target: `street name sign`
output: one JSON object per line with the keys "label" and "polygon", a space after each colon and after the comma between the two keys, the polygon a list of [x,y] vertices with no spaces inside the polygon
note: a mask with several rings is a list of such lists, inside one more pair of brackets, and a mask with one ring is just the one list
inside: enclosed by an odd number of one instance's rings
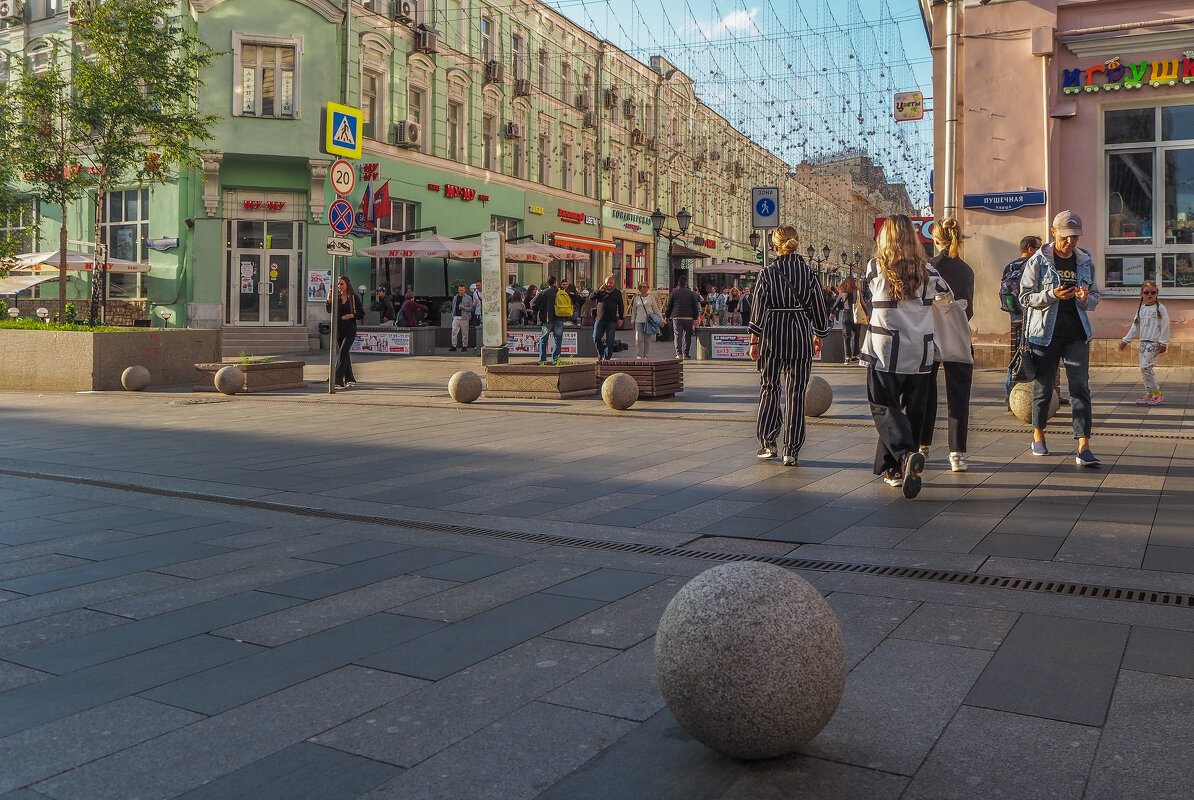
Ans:
{"label": "street name sign", "polygon": [[963,194],[963,209],[982,210],[997,212],[1011,212],[1027,206],[1035,206],[1044,205],[1046,200],[1046,193],[1041,190],[977,194]]}
{"label": "street name sign", "polygon": [[753,187],[751,196],[752,218],[752,228],[763,229],[775,228],[779,226],[779,187]]}

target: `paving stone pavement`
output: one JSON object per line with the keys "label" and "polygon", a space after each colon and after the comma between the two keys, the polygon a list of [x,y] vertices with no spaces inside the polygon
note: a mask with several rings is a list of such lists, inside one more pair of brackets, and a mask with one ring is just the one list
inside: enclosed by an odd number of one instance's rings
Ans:
{"label": "paving stone pavement", "polygon": [[[1194,525],[1194,419],[1187,412],[1194,369],[1160,369],[1166,405],[1139,408],[1136,369],[1094,369],[1096,470],[1074,466],[1065,410],[1052,423],[1048,459],[1027,454],[1028,429],[1006,411],[999,371],[976,373],[969,472],[950,473],[940,430],[920,497],[909,502],[869,473],[874,443],[861,368],[820,364],[836,395],[828,415],[813,421],[797,469],[757,462],[753,436],[757,378],[750,365],[688,361],[683,394],[613,413],[597,397],[563,402],[488,400],[461,407],[447,397],[447,377],[478,360],[442,356],[416,359],[354,358],[359,385],[329,396],[326,364],[308,364],[309,389],[229,398],[169,388],[136,393],[45,394],[0,392],[0,421],[7,438],[0,468],[0,800],[502,798],[716,799],[1189,798],[1194,779]],[[665,605],[686,580],[722,560],[746,556],[784,560],[823,591],[843,626],[850,672],[841,705],[827,727],[796,755],[759,763],[726,760],[693,741],[668,714],[652,673],[654,630]]]}

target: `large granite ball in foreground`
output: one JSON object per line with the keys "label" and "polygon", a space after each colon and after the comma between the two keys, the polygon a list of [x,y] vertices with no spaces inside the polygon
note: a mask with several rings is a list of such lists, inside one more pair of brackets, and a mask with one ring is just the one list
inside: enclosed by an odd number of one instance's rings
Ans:
{"label": "large granite ball in foreground", "polygon": [[657,677],[664,699],[676,719],[691,735],[715,751],[734,758],[761,759],[791,753],[815,736],[831,718],[844,691],[846,660],[842,633],[831,607],[810,583],[790,570],[756,561],[721,565],[704,572],[682,587],[666,608],[658,628],[655,647]]}
{"label": "large granite ball in foreground", "polygon": [[[1019,419],[1026,424],[1032,424],[1032,401],[1034,384],[1030,382],[1013,384],[1008,403],[1010,411]],[[1052,418],[1058,411],[1060,407],[1060,392],[1055,390],[1049,406],[1048,418]]]}
{"label": "large granite ball in foreground", "polygon": [[833,390],[829,383],[819,376],[814,375],[810,377],[805,393],[805,416],[821,416],[829,410],[833,400]]}
{"label": "large granite ball in foreground", "polygon": [[448,391],[453,400],[459,403],[472,403],[481,396],[483,387],[481,377],[472,371],[458,371],[450,379],[448,383]]}
{"label": "large granite ball in foreground", "polygon": [[140,365],[136,365],[128,367],[124,370],[121,376],[121,381],[122,385],[126,390],[133,391],[142,391],[150,385],[151,377],[148,369]]}
{"label": "large granite ball in foreground", "polygon": [[601,391],[602,398],[609,407],[616,410],[625,410],[631,407],[637,400],[639,396],[639,387],[635,379],[627,373],[614,373],[605,379],[602,384]]}
{"label": "large granite ball in foreground", "polygon": [[243,372],[237,365],[228,365],[220,369],[215,373],[214,382],[216,389],[220,392],[227,395],[233,395],[243,390],[245,377]]}

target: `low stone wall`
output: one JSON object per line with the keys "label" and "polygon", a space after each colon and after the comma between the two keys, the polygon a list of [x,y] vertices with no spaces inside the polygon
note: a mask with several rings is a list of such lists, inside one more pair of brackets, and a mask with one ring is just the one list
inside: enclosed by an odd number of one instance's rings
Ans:
{"label": "low stone wall", "polygon": [[487,366],[485,397],[541,399],[566,399],[597,394],[596,370],[594,364],[590,364],[561,365],[509,364]]}
{"label": "low stone wall", "polygon": [[215,384],[215,375],[222,368],[228,366],[237,366],[244,376],[242,393],[251,393],[307,387],[303,377],[305,361],[275,361],[263,363],[240,364],[235,362],[198,363],[193,366],[197,373],[193,387],[194,391],[216,392],[217,388]]}
{"label": "low stone wall", "polygon": [[122,390],[121,375],[127,367],[137,365],[146,367],[150,374],[150,386],[192,384],[195,378],[194,364],[219,360],[221,350],[221,333],[217,330],[173,329],[134,329],[125,331],[90,332],[84,331],[5,330],[0,333],[0,389],[58,391]]}

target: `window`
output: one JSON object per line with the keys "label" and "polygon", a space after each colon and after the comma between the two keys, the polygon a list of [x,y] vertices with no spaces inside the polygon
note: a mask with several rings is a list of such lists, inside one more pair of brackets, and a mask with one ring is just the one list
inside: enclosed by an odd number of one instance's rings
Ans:
{"label": "window", "polygon": [[443,27],[445,34],[444,43],[463,53],[467,48],[466,20],[462,5],[461,0],[447,0],[445,8],[445,23]]}
{"label": "window", "polygon": [[512,72],[515,80],[523,80],[528,78],[528,56],[526,38],[522,31],[515,31],[511,37]]}
{"label": "window", "polygon": [[380,134],[384,132],[384,125],[382,117],[382,103],[378,93],[383,82],[383,76],[376,72],[369,70],[362,70],[361,97],[361,109],[363,113],[362,134],[365,138],[378,139]]}
{"label": "window", "polygon": [[505,237],[507,241],[518,236],[519,220],[515,218],[508,218],[495,215],[491,217],[491,230],[502,233]]}
{"label": "window", "polygon": [[1103,284],[1109,294],[1135,295],[1143,280],[1155,280],[1165,289],[1194,291],[1194,105],[1171,105],[1107,109],[1103,115],[1103,142],[1106,189],[1105,217],[1099,234],[1105,237]]}
{"label": "window", "polygon": [[595,159],[594,154],[590,151],[586,151],[584,155],[584,194],[588,197],[595,197],[596,189],[596,182]]}
{"label": "window", "polygon": [[460,102],[449,101],[447,105],[446,142],[446,158],[453,160],[460,161],[464,160],[463,144],[461,139],[463,130],[463,107]]}
{"label": "window", "polygon": [[299,55],[301,51],[301,38],[261,37],[256,40],[241,40],[241,34],[234,34],[235,63],[234,68],[234,115],[268,118],[299,118]]}
{"label": "window", "polygon": [[426,145],[429,129],[425,122],[426,90],[412,86],[408,88],[407,119],[418,123],[424,135],[420,138],[417,149],[421,152],[426,152]]}
{"label": "window", "polygon": [[521,139],[513,140],[512,155],[512,176],[521,179],[525,179],[526,175],[526,152]]}
{"label": "window", "polygon": [[573,86],[572,68],[566,56],[561,59],[560,70],[560,99],[570,105],[574,103],[575,99],[572,95]]}
{"label": "window", "polygon": [[0,237],[6,240],[15,239],[17,252],[32,252],[36,250],[36,230],[37,212],[36,201],[28,200],[14,206],[8,215],[0,215]]}
{"label": "window", "polygon": [[481,52],[482,60],[486,62],[492,61],[497,59],[495,35],[496,29],[495,22],[488,12],[484,12],[481,18]]}
{"label": "window", "polygon": [[[415,260],[407,258],[383,258],[374,260],[374,286],[387,285],[396,304],[400,305],[407,290],[414,290],[415,278]],[[416,204],[391,199],[391,215],[375,229],[376,244],[386,244],[404,239],[403,232],[416,229]]]}
{"label": "window", "polygon": [[538,83],[538,87],[541,91],[546,92],[550,91],[551,83],[550,54],[550,50],[545,44],[541,44],[539,50]]}
{"label": "window", "polygon": [[486,113],[483,117],[482,136],[482,166],[488,170],[497,170],[497,120],[495,115]]}
{"label": "window", "polygon": [[561,171],[561,188],[569,192],[573,191],[574,181],[573,144],[568,143],[562,143],[560,151]]}
{"label": "window", "polygon": [[546,185],[550,185],[549,139],[547,135],[540,135],[538,139],[538,174],[537,179],[539,183]]}
{"label": "window", "polygon": [[[107,246],[109,258],[144,263],[148,261],[148,252],[143,243],[143,239],[149,236],[149,189],[142,188],[110,192],[105,196],[102,211],[100,240]],[[108,272],[108,296],[119,298],[144,298],[141,273],[118,273]]]}

